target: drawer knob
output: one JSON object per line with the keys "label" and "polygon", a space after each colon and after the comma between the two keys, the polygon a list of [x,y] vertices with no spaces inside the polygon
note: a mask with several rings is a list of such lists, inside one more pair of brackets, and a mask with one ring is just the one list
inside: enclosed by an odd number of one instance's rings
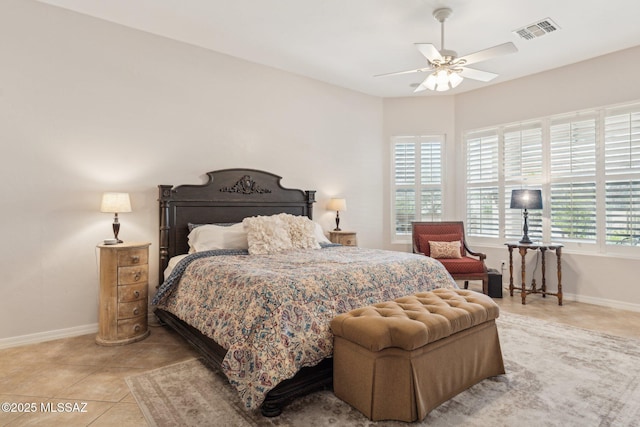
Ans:
{"label": "drawer knob", "polygon": [[139,281],[141,277],[141,273],[140,272],[136,272],[134,276],[134,281]]}
{"label": "drawer knob", "polygon": [[141,328],[141,326],[137,324],[136,324],[133,329],[135,333],[136,332],[139,332]]}
{"label": "drawer knob", "polygon": [[136,307],[135,309],[134,307],[133,313],[134,315],[138,315],[140,311],[138,307]]}
{"label": "drawer knob", "polygon": [[141,291],[137,290],[133,292],[134,297],[138,298],[140,296],[140,292]]}
{"label": "drawer knob", "polygon": [[131,256],[131,262],[134,264],[136,264],[140,262],[140,257],[138,256]]}

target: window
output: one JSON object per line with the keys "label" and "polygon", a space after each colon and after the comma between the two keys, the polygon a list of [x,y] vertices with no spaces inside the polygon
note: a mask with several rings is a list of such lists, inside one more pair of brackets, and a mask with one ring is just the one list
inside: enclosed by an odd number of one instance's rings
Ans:
{"label": "window", "polygon": [[[504,149],[503,160],[504,192],[503,200],[504,212],[504,238],[515,240],[521,238],[523,234],[523,216],[520,210],[510,208],[512,190],[522,188],[524,182],[529,186],[539,188],[542,184],[543,173],[542,166],[543,154],[542,125],[539,121],[526,124],[506,127],[504,131]],[[528,213],[529,237],[535,240],[542,240],[542,212],[538,210],[533,210]]]}
{"label": "window", "polygon": [[604,152],[606,224],[606,243],[614,245],[627,245],[640,246],[640,108],[607,111],[604,122],[605,148]]}
{"label": "window", "polygon": [[580,244],[583,249],[590,246],[605,252],[618,248],[631,246],[640,247],[640,104],[622,107],[589,111],[467,133],[464,138],[467,170],[466,182],[467,234],[471,236],[516,239],[522,235],[522,212],[509,208],[511,191],[518,188],[541,188],[543,193],[544,210],[529,212],[529,234],[531,238],[558,241],[568,244]]}
{"label": "window", "polygon": [[550,237],[555,240],[567,241],[596,242],[596,236],[596,170],[596,118],[575,118],[564,120],[552,121],[550,128],[550,207],[552,228]]}
{"label": "window", "polygon": [[406,136],[393,138],[393,168],[392,175],[393,179],[392,192],[392,230],[394,239],[407,241],[411,237],[411,221],[437,221],[442,219],[442,173],[444,136]]}
{"label": "window", "polygon": [[467,140],[467,189],[466,193],[467,201],[467,233],[471,235],[484,236],[499,236],[499,213],[498,160],[498,136],[496,132],[488,132],[474,135]]}

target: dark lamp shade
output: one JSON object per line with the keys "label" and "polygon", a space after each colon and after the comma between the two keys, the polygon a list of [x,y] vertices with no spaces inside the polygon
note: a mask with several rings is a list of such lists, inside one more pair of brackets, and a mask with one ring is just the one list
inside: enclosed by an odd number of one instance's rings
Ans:
{"label": "dark lamp shade", "polygon": [[519,209],[543,209],[541,190],[521,189],[512,191],[510,208]]}

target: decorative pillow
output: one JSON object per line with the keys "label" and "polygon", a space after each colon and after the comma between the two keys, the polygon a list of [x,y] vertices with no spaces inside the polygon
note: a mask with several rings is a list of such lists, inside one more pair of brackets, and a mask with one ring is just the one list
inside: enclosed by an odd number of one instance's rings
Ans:
{"label": "decorative pillow", "polygon": [[247,231],[249,254],[255,255],[275,253],[293,249],[293,245],[290,237],[289,230],[282,218],[277,214],[272,216],[258,216],[245,218],[242,223]]}
{"label": "decorative pillow", "polygon": [[429,241],[430,251],[430,256],[437,259],[442,258],[462,258],[460,250],[461,242],[459,241],[443,242],[433,241]]}
{"label": "decorative pillow", "polygon": [[285,226],[288,230],[293,248],[298,249],[321,249],[315,234],[315,224],[308,217],[302,216],[297,216],[285,213],[277,215],[285,224]]}
{"label": "decorative pillow", "polygon": [[199,252],[208,250],[227,249],[249,249],[247,232],[245,231],[242,223],[238,223],[230,226],[223,226],[211,224],[201,225],[194,228],[188,235],[188,241],[190,249],[189,253]]}
{"label": "decorative pillow", "polygon": [[[431,256],[429,242],[431,241],[446,242],[457,241],[461,242],[462,238],[461,234],[457,233],[452,233],[450,234],[420,234],[418,237],[418,248],[420,252],[427,256]],[[460,246],[460,253],[463,254],[465,253],[462,244]]]}

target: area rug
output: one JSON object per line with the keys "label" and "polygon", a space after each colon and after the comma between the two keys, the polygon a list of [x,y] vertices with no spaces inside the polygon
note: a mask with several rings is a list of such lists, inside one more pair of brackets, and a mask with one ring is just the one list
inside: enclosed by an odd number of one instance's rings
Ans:
{"label": "area rug", "polygon": [[295,400],[277,418],[263,418],[259,412],[247,412],[222,374],[205,366],[201,360],[194,359],[127,378],[130,389],[150,425],[155,426],[404,426],[546,426],[640,426],[640,341],[618,337],[513,314],[502,313],[497,322],[507,374],[483,381],[433,410],[423,421],[410,424],[390,421],[372,422],[328,391],[317,392]]}

